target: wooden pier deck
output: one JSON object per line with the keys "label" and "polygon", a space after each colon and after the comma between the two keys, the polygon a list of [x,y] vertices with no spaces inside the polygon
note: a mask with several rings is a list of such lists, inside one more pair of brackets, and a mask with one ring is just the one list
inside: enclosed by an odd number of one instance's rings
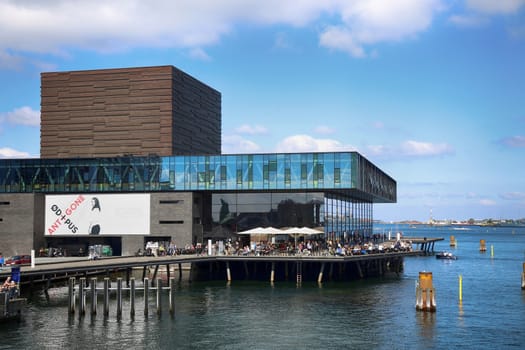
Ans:
{"label": "wooden pier deck", "polygon": [[[177,265],[180,279],[183,264],[190,272],[190,280],[222,279],[227,280],[251,279],[278,280],[288,280],[291,275],[295,279],[315,279],[322,282],[325,266],[330,269],[329,279],[343,279],[364,278],[377,275],[382,275],[389,271],[399,273],[402,268],[402,259],[408,256],[427,255],[430,240],[423,240],[421,244],[424,249],[419,249],[408,251],[343,256],[323,255],[268,255],[258,256],[250,255],[246,256],[238,255],[185,255],[150,257],[146,256],[134,257],[110,257],[97,260],[89,260],[85,258],[37,258],[34,267],[28,266],[21,266],[21,284],[28,284],[32,285],[45,283],[49,286],[54,282],[65,281],[73,277],[79,277],[108,276],[114,273],[127,273],[127,281],[133,269],[144,269],[143,277],[153,267],[155,277],[160,266],[165,266],[169,277],[170,270],[174,270],[173,265]],[[10,268],[4,268],[0,273],[0,278],[4,278],[10,274]],[[418,244],[419,240],[411,239],[413,244]]]}

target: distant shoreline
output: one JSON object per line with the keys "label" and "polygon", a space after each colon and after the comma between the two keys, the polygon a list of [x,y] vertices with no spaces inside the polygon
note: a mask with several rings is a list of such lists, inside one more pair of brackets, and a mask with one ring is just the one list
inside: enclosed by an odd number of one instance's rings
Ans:
{"label": "distant shoreline", "polygon": [[417,222],[386,222],[381,221],[377,222],[374,222],[374,224],[389,225],[399,225],[422,226],[445,227],[508,227],[525,228],[525,224],[486,224],[478,223],[480,224],[457,223],[442,223],[444,224],[438,223],[432,224]]}

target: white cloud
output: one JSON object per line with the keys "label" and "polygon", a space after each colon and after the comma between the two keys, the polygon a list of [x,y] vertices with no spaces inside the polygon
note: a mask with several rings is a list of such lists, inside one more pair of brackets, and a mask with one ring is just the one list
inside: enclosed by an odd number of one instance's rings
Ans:
{"label": "white cloud", "polygon": [[328,126],[322,125],[318,126],[314,129],[314,132],[318,134],[327,135],[334,134],[336,130],[333,128]]}
{"label": "white cloud", "polygon": [[235,129],[236,132],[242,134],[256,135],[257,134],[265,134],[269,131],[266,127],[259,125],[253,125],[243,124]]}
{"label": "white cloud", "polygon": [[[138,0],[118,1],[95,0],[87,1],[53,0],[36,1],[0,1],[0,51],[5,62],[10,51],[11,60],[17,57],[16,53],[26,52],[49,53],[68,56],[68,49],[77,48],[102,52],[111,52],[140,47],[198,48],[190,53],[200,59],[209,57],[201,48],[218,43],[222,37],[235,31],[236,27],[248,23],[263,26],[278,24],[286,26],[301,27],[316,25],[327,28],[320,34],[320,44],[325,47],[348,52],[355,57],[365,56],[364,46],[380,42],[401,40],[412,37],[428,28],[435,13],[441,9],[441,0],[357,0],[353,1],[339,0],[299,0],[291,1],[271,0],[264,1],[252,0],[224,0],[220,1],[202,0],[159,0],[152,2]],[[289,43],[284,35],[278,35],[275,44],[279,47],[289,47]],[[335,19],[339,22],[334,25],[326,22]]]}
{"label": "white cloud", "polygon": [[11,158],[26,158],[30,157],[29,153],[21,151],[18,151],[14,149],[5,147],[6,148],[0,148],[0,159]]}
{"label": "white cloud", "polygon": [[510,14],[515,13],[525,4],[525,0],[466,0],[467,7],[475,11],[476,11],[488,14]]}
{"label": "white cloud", "polygon": [[478,27],[486,24],[488,21],[486,17],[482,17],[475,15],[453,15],[449,17],[449,22],[460,27]]}
{"label": "white cloud", "polygon": [[383,42],[400,41],[408,38],[412,38],[429,27],[435,14],[444,8],[440,0],[357,0],[350,2],[342,2],[340,10],[343,24],[335,26],[328,26],[321,35],[320,44],[325,47],[346,52],[355,57],[366,57],[365,46]]}
{"label": "white cloud", "polygon": [[211,58],[206,52],[206,51],[201,48],[192,48],[189,53],[190,57],[203,61],[210,61],[211,59]]}
{"label": "white cloud", "polygon": [[449,145],[445,143],[434,144],[434,143],[416,141],[412,140],[408,140],[401,144],[401,153],[407,156],[437,156],[446,154],[450,154],[454,152],[453,148]]}
{"label": "white cloud", "polygon": [[521,192],[509,192],[500,194],[501,199],[510,200],[514,200],[512,201],[519,200],[525,200],[525,193]]}
{"label": "white cloud", "polygon": [[513,136],[502,139],[499,141],[504,145],[514,148],[521,148],[525,147],[525,136],[517,135],[519,136]]}
{"label": "white cloud", "polygon": [[17,108],[12,111],[4,113],[0,113],[0,123],[5,122],[12,124],[16,124],[28,126],[40,126],[40,111],[33,110],[31,107],[25,106],[23,107]]}
{"label": "white cloud", "polygon": [[336,140],[330,139],[316,139],[308,135],[294,135],[286,138],[278,144],[275,150],[277,152],[289,153],[296,152],[328,152],[351,151],[355,151],[354,147],[350,145],[345,145]]}
{"label": "white cloud", "polygon": [[481,199],[479,202],[480,205],[485,206],[492,206],[496,205],[496,202],[494,200],[488,199]]}
{"label": "white cloud", "polygon": [[383,122],[379,121],[376,121],[372,123],[372,127],[375,129],[383,129],[385,128],[385,124]]}
{"label": "white cloud", "polygon": [[303,26],[319,17],[321,13],[332,7],[333,1],[321,2],[310,0],[287,2],[276,0],[261,1],[237,0],[210,1],[188,0],[158,0],[153,2],[137,0],[119,1],[94,0],[88,1],[53,0],[41,0],[37,2],[21,1],[0,1],[0,51],[8,48],[20,51],[64,54],[64,49],[70,46],[102,52],[123,50],[136,47],[200,47],[218,42],[222,36],[231,32],[236,24],[246,22],[264,25],[281,23],[296,26]]}
{"label": "white cloud", "polygon": [[368,145],[366,148],[365,155],[385,159],[395,159],[416,158],[437,157],[435,156],[449,155],[454,153],[454,148],[450,145],[446,143],[435,143],[407,140],[396,146],[380,145]]}
{"label": "white cloud", "polygon": [[232,135],[223,137],[222,142],[222,154],[233,154],[250,153],[254,153],[261,152],[261,147],[254,142],[237,135]]}

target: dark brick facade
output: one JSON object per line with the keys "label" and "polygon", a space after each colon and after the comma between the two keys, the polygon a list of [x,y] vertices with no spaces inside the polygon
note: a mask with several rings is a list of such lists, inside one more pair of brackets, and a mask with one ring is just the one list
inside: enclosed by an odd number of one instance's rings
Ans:
{"label": "dark brick facade", "polygon": [[42,73],[41,78],[41,158],[108,157],[128,154],[143,156],[154,154],[161,156],[201,154],[221,154],[221,96],[219,92],[172,66],[149,67]]}

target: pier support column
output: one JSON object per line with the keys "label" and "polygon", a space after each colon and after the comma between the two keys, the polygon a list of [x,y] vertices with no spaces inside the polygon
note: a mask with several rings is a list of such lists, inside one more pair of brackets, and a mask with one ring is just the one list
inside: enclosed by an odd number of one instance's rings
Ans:
{"label": "pier support column", "polygon": [[318,283],[322,283],[324,268],[325,268],[325,264],[324,261],[321,265],[317,281]]}
{"label": "pier support column", "polygon": [[96,277],[91,279],[90,290],[91,310],[91,314],[92,316],[96,315],[97,311],[97,294],[96,285],[97,281]]}
{"label": "pier support column", "polygon": [[271,265],[271,269],[270,282],[272,282],[273,284],[275,277],[275,262],[272,262]]}
{"label": "pier support column", "polygon": [[161,291],[162,293],[162,283],[161,279],[157,279],[156,282],[156,297],[157,311],[157,315],[161,315],[162,304],[161,295],[162,297]]}
{"label": "pier support column", "polygon": [[173,278],[169,280],[170,285],[169,294],[169,312],[172,318],[175,314],[175,279]]}
{"label": "pier support column", "polygon": [[68,294],[69,298],[69,306],[68,308],[69,314],[74,314],[75,312],[75,296],[74,292],[75,278],[73,277],[72,276],[69,280]]}
{"label": "pier support column", "polygon": [[226,261],[226,267],[227,281],[230,282],[231,280],[231,272],[230,268],[229,261]]}
{"label": "pier support column", "polygon": [[149,299],[149,282],[148,278],[144,278],[143,282],[144,292],[144,316],[147,317],[149,312],[148,308],[149,304],[148,297]]}
{"label": "pier support column", "polygon": [[117,279],[117,319],[121,319],[122,313],[122,278],[120,277],[118,278]]}
{"label": "pier support column", "polygon": [[359,276],[361,279],[365,277],[364,276],[361,266],[361,265],[359,261],[356,261],[356,265]]}
{"label": "pier support column", "polygon": [[85,277],[81,277],[79,281],[79,304],[80,308],[79,317],[81,317],[85,315],[86,301],[84,288],[85,288],[86,281]]}
{"label": "pier support column", "polygon": [[103,305],[103,309],[104,307],[103,314],[104,312],[104,317],[108,317],[109,313],[109,291],[110,281],[108,277],[105,277],[104,280],[104,293],[103,298],[104,296]]}
{"label": "pier support column", "polygon": [[130,316],[133,320],[134,319],[135,313],[135,290],[136,292],[135,283],[135,279],[133,276],[130,280]]}

